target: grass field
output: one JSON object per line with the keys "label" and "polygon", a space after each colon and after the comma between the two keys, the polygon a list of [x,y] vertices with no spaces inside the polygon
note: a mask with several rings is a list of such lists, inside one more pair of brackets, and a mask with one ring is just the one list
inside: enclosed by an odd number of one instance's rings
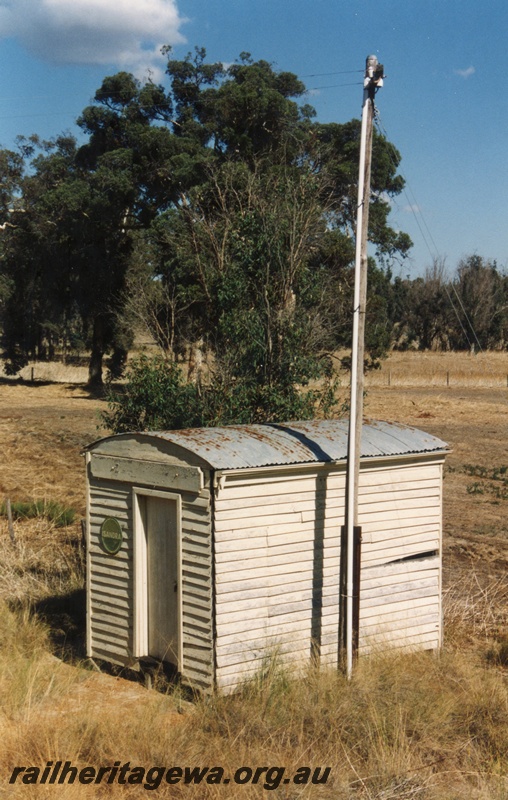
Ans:
{"label": "grass field", "polygon": [[[380,368],[367,373],[366,384],[371,387],[394,386],[404,387],[433,386],[438,388],[447,387],[485,387],[506,388],[508,384],[508,358],[506,352],[480,352],[476,354],[444,352],[392,352],[389,358],[380,362]],[[20,371],[19,376],[26,382],[47,382],[67,384],[83,384],[87,381],[88,370],[86,365],[65,365],[60,362],[35,362],[29,364]],[[145,343],[138,352],[156,352],[155,348]],[[344,383],[349,379],[344,372]]]}
{"label": "grass field", "polygon": [[[81,447],[105,433],[98,428],[102,401],[90,396],[79,383],[0,383],[0,432],[1,442],[0,501],[54,500],[77,511],[76,522],[63,528],[43,514],[14,522],[15,545],[10,538],[6,518],[0,519],[0,797],[102,798],[120,793],[127,798],[146,797],[148,789],[135,785],[8,786],[12,767],[68,759],[80,765],[110,765],[117,761],[140,765],[220,765],[232,774],[240,766],[285,766],[289,774],[303,765],[332,767],[327,785],[294,786],[283,783],[271,792],[284,800],[312,798],[386,800],[506,800],[508,796],[508,579],[508,400],[506,355],[457,356],[395,353],[368,382],[365,416],[397,421],[419,427],[446,440],[453,447],[445,468],[444,557],[445,644],[441,656],[389,654],[362,661],[350,685],[334,672],[310,670],[298,680],[286,674],[282,665],[272,664],[267,676],[233,697],[202,698],[192,702],[160,678],[157,692],[130,680],[86,669],[83,663],[83,575],[80,519],[84,512],[84,466]],[[257,785],[161,785],[155,794],[165,798],[259,798],[271,790],[260,781]],[[458,379],[438,385],[443,369]]]}
{"label": "grass field", "polygon": [[470,388],[479,387],[506,388],[508,384],[508,357],[506,352],[480,352],[475,355],[469,353],[435,352],[416,353],[408,350],[408,352],[393,352],[387,360],[381,362],[380,369],[369,372],[366,381],[367,386],[376,387],[386,386],[403,387]]}

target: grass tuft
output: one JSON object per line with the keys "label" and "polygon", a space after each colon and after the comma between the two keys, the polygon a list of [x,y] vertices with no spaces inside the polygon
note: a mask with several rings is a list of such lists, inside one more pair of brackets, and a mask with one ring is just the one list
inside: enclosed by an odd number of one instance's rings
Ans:
{"label": "grass tuft", "polygon": [[[73,508],[67,507],[54,500],[37,499],[29,501],[16,501],[11,503],[11,511],[13,519],[20,520],[42,517],[55,524],[56,527],[65,527],[70,525],[75,521],[76,513]],[[7,513],[6,503],[2,503],[0,507],[0,514],[5,517]]]}

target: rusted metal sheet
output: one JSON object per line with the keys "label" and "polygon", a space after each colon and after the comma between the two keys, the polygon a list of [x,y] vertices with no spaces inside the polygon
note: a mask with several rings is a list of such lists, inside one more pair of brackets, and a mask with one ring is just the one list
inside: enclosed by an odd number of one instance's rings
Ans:
{"label": "rusted metal sheet", "polygon": [[[244,425],[161,432],[146,432],[141,435],[165,440],[197,455],[215,469],[235,469],[276,465],[341,461],[347,457],[348,419],[335,420],[315,420],[288,423]],[[394,423],[370,420],[365,422],[362,431],[362,457],[366,458],[446,451],[449,447],[444,441],[418,429]]]}

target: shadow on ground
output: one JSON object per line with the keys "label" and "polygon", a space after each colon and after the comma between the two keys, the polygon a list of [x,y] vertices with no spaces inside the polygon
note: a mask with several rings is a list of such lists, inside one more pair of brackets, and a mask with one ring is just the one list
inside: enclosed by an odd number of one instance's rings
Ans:
{"label": "shadow on ground", "polygon": [[86,594],[85,589],[79,589],[64,595],[52,596],[36,601],[33,606],[33,611],[48,627],[51,644],[54,654],[65,662],[73,664],[83,661],[86,657]]}

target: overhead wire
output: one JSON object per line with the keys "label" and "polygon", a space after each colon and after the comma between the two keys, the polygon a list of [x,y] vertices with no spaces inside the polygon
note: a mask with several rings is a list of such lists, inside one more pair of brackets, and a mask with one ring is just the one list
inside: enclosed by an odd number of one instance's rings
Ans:
{"label": "overhead wire", "polygon": [[[440,257],[439,251],[432,234],[414,194],[406,177],[398,165],[388,147],[388,153],[393,167],[398,170],[405,183],[403,190],[409,208],[412,213],[425,245],[432,260],[438,261]],[[446,294],[470,349],[474,350],[474,344],[471,340],[458,311],[454,303],[446,282],[443,283]],[[458,293],[454,282],[452,280],[451,284],[462,311],[479,350],[483,353],[483,349],[477,335],[473,324]],[[388,144],[390,144],[386,130],[381,121],[379,112],[376,108],[375,121],[379,131],[384,137]],[[416,213],[416,208],[419,208],[419,214]],[[410,198],[408,192],[411,192],[412,198]],[[432,249],[429,243],[429,239],[432,244]],[[424,232],[423,227],[425,227],[426,233]]]}
{"label": "overhead wire", "polygon": [[339,71],[335,72],[319,73],[310,74],[298,76],[302,78],[319,77],[325,77],[339,75],[353,74],[364,73],[365,70],[361,69],[354,69],[356,70]]}
{"label": "overhead wire", "polygon": [[454,282],[452,282],[452,287],[466,319],[472,332],[479,349],[479,350],[483,352],[483,349],[479,341],[474,327],[460,297],[458,293]]}
{"label": "overhead wire", "polygon": [[314,91],[325,89],[338,88],[362,85],[362,82],[355,82],[351,83],[346,83],[330,85],[311,87],[304,92],[304,95]]}
{"label": "overhead wire", "polygon": [[[16,114],[0,115],[0,120],[45,117],[58,117],[67,116],[75,118],[81,114],[82,112],[61,111],[52,112],[48,111],[46,112],[41,112],[21,114]],[[303,94],[309,94],[314,91],[326,89],[338,88],[362,85],[361,81],[360,82],[348,83],[311,87],[305,90]],[[148,108],[154,107],[151,104],[147,105],[140,105],[139,109]],[[163,109],[167,104],[157,103],[156,107]],[[92,105],[93,101],[89,104]]]}
{"label": "overhead wire", "polygon": [[[54,112],[49,111],[45,112],[41,112],[21,114],[0,115],[0,120],[50,116],[70,116],[75,114],[75,112],[67,111],[60,111]],[[315,73],[299,76],[301,78],[312,78],[354,74],[363,73],[365,70],[341,70],[341,71],[321,73]],[[307,88],[303,94],[307,94],[313,91],[354,86],[363,84],[360,80],[354,82],[317,86]],[[21,98],[22,102],[37,100],[49,100],[53,98],[60,98],[60,95],[33,95]],[[0,101],[16,101],[19,105],[20,101],[20,96],[15,96],[0,95]],[[162,108],[167,104],[159,103],[160,104],[156,104]],[[96,99],[95,97],[90,102],[90,106]],[[152,106],[139,106],[142,108]]]}
{"label": "overhead wire", "polygon": [[[407,178],[399,168],[398,164],[388,146],[388,154],[392,164],[404,180],[403,192],[422,238],[432,260],[437,261],[440,257],[439,251],[430,229],[418,203]],[[466,310],[455,285],[452,280],[452,288],[478,348],[482,353],[483,350],[472,321]],[[74,116],[74,112],[62,112],[41,112],[29,114],[0,115],[0,120],[50,116]],[[470,349],[474,347],[449,291],[445,281],[443,285],[451,306]],[[363,69],[357,69],[320,73],[310,73],[298,77],[305,78],[312,78],[355,74],[364,73]],[[356,81],[345,83],[318,86],[306,88],[304,95],[314,91],[362,85],[362,81]],[[376,126],[387,142],[390,145],[387,133],[380,117],[379,111],[376,107],[374,117]],[[35,96],[27,99],[42,99],[51,97],[51,95]],[[0,100],[15,99],[5,96],[0,96]],[[166,105],[160,103],[156,105],[162,108]]]}
{"label": "overhead wire", "polygon": [[24,114],[6,115],[0,115],[0,120],[13,119],[44,117],[71,116],[75,117],[75,112],[68,111],[64,111],[58,112],[41,112]]}

